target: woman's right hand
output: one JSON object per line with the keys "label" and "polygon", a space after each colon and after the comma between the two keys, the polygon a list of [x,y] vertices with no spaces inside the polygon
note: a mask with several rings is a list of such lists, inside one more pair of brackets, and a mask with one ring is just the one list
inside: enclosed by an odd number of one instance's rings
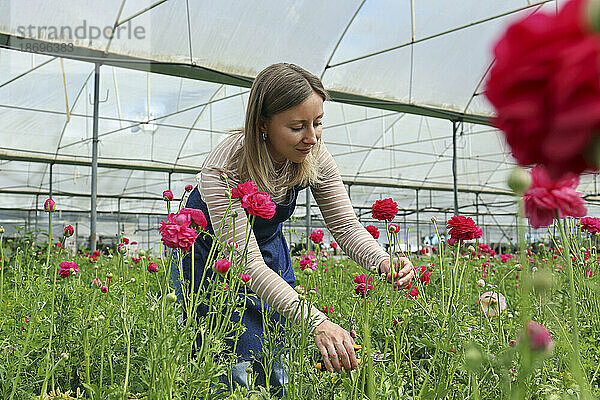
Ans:
{"label": "woman's right hand", "polygon": [[355,343],[349,332],[343,329],[343,328],[327,319],[319,324],[314,330],[315,342],[321,353],[326,369],[331,372],[336,371],[341,374],[343,368],[348,372],[358,367],[358,363],[354,348]]}

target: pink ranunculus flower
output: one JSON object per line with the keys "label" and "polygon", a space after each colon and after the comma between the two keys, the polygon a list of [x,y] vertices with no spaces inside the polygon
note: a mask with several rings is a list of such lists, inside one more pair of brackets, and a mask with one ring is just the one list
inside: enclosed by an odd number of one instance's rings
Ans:
{"label": "pink ranunculus flower", "polygon": [[207,225],[207,220],[204,214],[201,210],[193,208],[182,208],[179,213],[181,214],[185,214],[189,215],[190,218],[193,223],[202,230],[204,231],[206,229]]}
{"label": "pink ranunculus flower", "polygon": [[532,350],[551,351],[554,346],[553,338],[549,331],[542,325],[534,321],[528,321],[526,325],[526,333],[529,340],[529,346]]}
{"label": "pink ranunculus flower", "polygon": [[186,192],[190,192],[192,191],[194,187],[190,184],[188,184],[187,186],[186,184],[185,190]]}
{"label": "pink ranunculus flower", "polygon": [[274,215],[276,211],[276,205],[272,200],[269,194],[265,192],[256,192],[251,194],[242,196],[242,207],[247,210],[249,214],[257,216],[266,219],[271,219]]}
{"label": "pink ranunculus flower", "polygon": [[77,263],[70,261],[64,261],[59,264],[60,270],[58,271],[59,275],[63,278],[70,276],[76,275],[76,273],[80,272],[80,270]]}
{"label": "pink ranunculus flower", "polygon": [[530,225],[534,228],[548,227],[552,224],[558,210],[559,217],[562,218],[569,216],[579,218],[584,217],[587,212],[584,201],[581,194],[575,190],[579,183],[579,176],[572,174],[566,174],[561,178],[555,181],[551,179],[547,171],[541,166],[537,166],[531,170],[532,179],[532,183],[529,189],[525,192],[523,197],[525,210],[525,215],[529,220]]}
{"label": "pink ranunculus flower", "polygon": [[103,285],[100,289],[101,292],[103,293],[107,293],[108,291],[108,287],[104,286]]}
{"label": "pink ranunculus flower", "polygon": [[193,229],[189,228],[191,221],[189,214],[175,214],[171,213],[168,217],[168,222],[161,221],[159,231],[161,235],[161,239],[167,248],[180,248],[186,251],[190,250],[192,246],[195,242],[197,237],[197,232]]}
{"label": "pink ranunculus flower", "polygon": [[482,312],[487,316],[492,317],[500,315],[507,307],[506,300],[504,295],[498,292],[489,291],[484,293],[480,297],[479,302]]}
{"label": "pink ranunculus flower", "polygon": [[322,244],[323,242],[324,232],[320,229],[314,229],[309,236],[310,240],[314,242],[312,243],[318,244]]}
{"label": "pink ranunculus flower", "polygon": [[307,268],[309,268],[314,271],[318,268],[318,264],[315,256],[309,254],[309,255],[304,256],[299,260],[299,264],[302,271],[303,271]]}
{"label": "pink ranunculus flower", "polygon": [[361,274],[354,278],[353,282],[359,284],[355,288],[355,292],[363,297],[368,296],[373,289],[373,278],[369,276],[367,281],[367,275]]}
{"label": "pink ranunculus flower", "polygon": [[246,195],[250,195],[258,192],[259,191],[257,186],[252,180],[248,180],[242,184],[238,184],[233,188],[231,193],[233,199],[237,198],[242,199]]}

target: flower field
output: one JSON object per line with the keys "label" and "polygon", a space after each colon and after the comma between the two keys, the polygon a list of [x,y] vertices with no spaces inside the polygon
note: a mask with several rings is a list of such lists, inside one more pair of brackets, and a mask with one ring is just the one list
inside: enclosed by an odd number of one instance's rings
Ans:
{"label": "flower field", "polygon": [[[268,328],[264,338],[264,370],[282,355],[289,374],[286,398],[352,399],[373,398],[413,399],[588,398],[600,396],[600,310],[598,302],[598,251],[595,219],[568,219],[559,225],[565,229],[564,237],[526,247],[511,254],[498,254],[486,244],[471,241],[427,249],[421,254],[405,254],[415,265],[418,277],[410,288],[396,291],[379,276],[319,247],[293,259],[301,301],[312,303],[355,337],[360,365],[356,371],[339,374],[316,368],[322,360],[307,326],[289,326],[284,333]],[[169,267],[172,258],[149,251],[130,255],[124,238],[117,251],[72,255],[62,248],[59,237],[49,246],[31,232],[18,238],[2,238],[2,268],[0,272],[0,396],[5,399],[54,398],[120,399],[243,398],[249,394],[242,390],[218,393],[218,376],[229,369],[233,359],[225,350],[225,342],[239,335],[242,327],[216,316],[242,312],[243,301],[253,301],[246,286],[251,277],[242,274],[242,263],[217,264],[207,289],[199,292],[195,301],[209,303],[215,312],[198,322],[178,320],[182,311],[175,295]],[[478,227],[458,218],[449,227],[462,234],[481,235]],[[380,233],[389,235],[392,243],[401,243],[404,233],[391,223]],[[267,388],[256,387],[250,391],[251,398],[270,398]],[[197,334],[205,340],[195,347]]]}

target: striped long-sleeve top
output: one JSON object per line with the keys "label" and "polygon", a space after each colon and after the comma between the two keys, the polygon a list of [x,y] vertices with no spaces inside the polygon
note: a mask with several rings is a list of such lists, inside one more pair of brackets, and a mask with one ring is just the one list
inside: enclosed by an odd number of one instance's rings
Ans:
{"label": "striped long-sleeve top", "polygon": [[[320,184],[309,187],[320,209],[328,229],[339,245],[352,259],[367,269],[374,265],[378,266],[388,255],[358,221],[334,160],[322,143],[317,156],[319,167]],[[243,134],[232,134],[213,149],[204,161],[201,172],[197,174],[198,186],[201,195],[207,206],[210,218],[214,227],[219,225],[229,205],[229,201],[226,194],[227,184],[219,178],[222,171],[227,173],[230,187],[242,182],[240,178],[230,166],[230,160],[243,145],[244,139]],[[248,246],[248,263],[245,270],[252,278],[250,288],[264,301],[285,317],[299,323],[303,315],[309,315],[308,305],[302,313],[298,306],[298,295],[295,290],[264,262],[254,235],[251,231]],[[247,216],[239,201],[234,201],[233,210],[237,211],[235,239],[239,248],[244,248],[246,234]],[[276,203],[286,202],[290,191],[287,186],[276,186],[276,191],[269,194]],[[328,318],[313,306],[310,312],[312,329]],[[233,235],[224,229],[220,241],[229,243]],[[277,182],[285,182],[285,179],[277,179]]]}

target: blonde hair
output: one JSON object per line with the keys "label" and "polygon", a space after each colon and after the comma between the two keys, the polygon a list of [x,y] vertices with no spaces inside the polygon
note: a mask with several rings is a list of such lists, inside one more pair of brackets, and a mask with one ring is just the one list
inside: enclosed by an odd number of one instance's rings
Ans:
{"label": "blonde hair", "polygon": [[[267,142],[261,138],[261,133],[259,127],[260,119],[268,123],[274,115],[300,104],[315,91],[325,102],[329,97],[319,78],[300,67],[289,63],[278,63],[267,67],[258,74],[252,85],[249,98],[244,130],[237,130],[240,134],[244,134],[244,144],[232,158],[231,163],[237,163],[236,168],[242,180],[252,179],[260,189],[270,193],[274,193],[276,172],[267,148]],[[318,167],[318,161],[315,155],[319,153],[320,139],[305,160],[300,163],[293,163],[286,160],[284,176],[290,177],[287,181],[281,183],[288,188],[299,184],[303,186],[319,184]]]}

